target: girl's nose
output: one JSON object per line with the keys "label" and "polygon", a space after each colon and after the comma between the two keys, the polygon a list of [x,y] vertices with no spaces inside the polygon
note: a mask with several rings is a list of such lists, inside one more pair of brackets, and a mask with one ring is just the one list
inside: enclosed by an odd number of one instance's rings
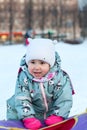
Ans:
{"label": "girl's nose", "polygon": [[40,69],[40,65],[38,63],[36,64],[35,65],[35,69]]}

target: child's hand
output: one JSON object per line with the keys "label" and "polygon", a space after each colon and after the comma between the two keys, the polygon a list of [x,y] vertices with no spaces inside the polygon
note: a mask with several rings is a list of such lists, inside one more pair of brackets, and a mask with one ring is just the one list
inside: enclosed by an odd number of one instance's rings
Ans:
{"label": "child's hand", "polygon": [[42,125],[40,121],[38,119],[34,118],[27,118],[23,120],[24,126],[27,128],[29,128],[33,130],[39,129]]}
{"label": "child's hand", "polygon": [[56,123],[60,122],[64,120],[63,117],[54,115],[52,115],[48,117],[45,121],[46,125],[49,125],[47,126],[52,125]]}

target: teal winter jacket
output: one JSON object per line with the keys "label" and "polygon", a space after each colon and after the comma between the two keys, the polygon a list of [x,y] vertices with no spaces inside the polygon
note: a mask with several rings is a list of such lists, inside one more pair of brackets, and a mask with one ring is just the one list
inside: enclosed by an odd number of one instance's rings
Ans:
{"label": "teal winter jacket", "polygon": [[[54,73],[55,71],[55,75],[49,80],[46,80],[41,83],[42,82],[38,82],[34,80],[33,81],[34,77],[29,73],[28,68],[28,67],[25,61],[25,57],[24,55],[21,61],[16,83],[15,92],[13,96],[7,100],[7,119],[14,119],[18,120],[31,117],[35,117],[39,119],[43,119],[53,114],[64,117],[65,119],[68,118],[70,111],[72,107],[73,100],[72,99],[72,94],[73,90],[70,79],[67,73],[62,70],[60,65],[61,61],[59,56],[57,52],[55,52],[55,56],[56,58],[54,66],[51,68],[49,73]],[[43,93],[44,93],[46,102],[44,100]],[[41,90],[41,84],[43,85],[43,88]]]}

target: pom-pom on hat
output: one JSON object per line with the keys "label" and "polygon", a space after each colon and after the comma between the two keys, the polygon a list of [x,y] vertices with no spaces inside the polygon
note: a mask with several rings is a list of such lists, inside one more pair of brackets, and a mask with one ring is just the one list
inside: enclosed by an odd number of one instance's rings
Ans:
{"label": "pom-pom on hat", "polygon": [[55,61],[55,47],[53,41],[49,39],[39,38],[35,39],[30,39],[29,43],[30,43],[27,48],[26,57],[26,63],[29,64],[27,63],[31,60],[41,60],[48,63],[48,65],[49,63],[51,67],[54,65]]}

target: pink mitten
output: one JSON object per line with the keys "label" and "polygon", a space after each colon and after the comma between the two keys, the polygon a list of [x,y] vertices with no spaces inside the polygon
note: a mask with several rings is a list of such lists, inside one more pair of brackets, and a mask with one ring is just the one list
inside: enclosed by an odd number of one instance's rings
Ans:
{"label": "pink mitten", "polygon": [[54,115],[52,115],[48,117],[45,121],[46,125],[49,125],[47,126],[52,125],[56,123],[60,122],[64,120],[63,117]]}
{"label": "pink mitten", "polygon": [[34,118],[27,118],[23,120],[24,126],[27,128],[29,128],[33,130],[39,129],[42,125],[40,121],[38,119]]}

